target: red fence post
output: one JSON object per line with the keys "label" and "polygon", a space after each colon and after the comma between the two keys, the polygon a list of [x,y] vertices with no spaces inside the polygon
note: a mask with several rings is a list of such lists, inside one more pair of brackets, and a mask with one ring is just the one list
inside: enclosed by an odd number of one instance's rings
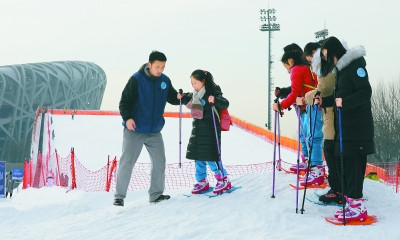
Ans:
{"label": "red fence post", "polygon": [[107,167],[106,178],[105,191],[107,191],[108,193],[109,189],[109,174],[110,160],[110,156],[108,155]]}
{"label": "red fence post", "polygon": [[71,148],[71,170],[72,182],[71,189],[75,189],[77,187],[76,184],[75,168],[74,157],[74,148]]}
{"label": "red fence post", "polygon": [[113,177],[113,172],[117,171],[116,170],[116,166],[117,164],[116,155],[115,157],[112,164],[111,169],[109,173],[108,181],[106,187],[106,191],[109,192],[111,186],[111,182]]}
{"label": "red fence post", "polygon": [[60,173],[59,160],[57,150],[55,149],[56,160],[57,164],[57,177],[58,181],[56,181],[56,185],[61,186],[63,187],[62,180],[64,179],[61,179]]}

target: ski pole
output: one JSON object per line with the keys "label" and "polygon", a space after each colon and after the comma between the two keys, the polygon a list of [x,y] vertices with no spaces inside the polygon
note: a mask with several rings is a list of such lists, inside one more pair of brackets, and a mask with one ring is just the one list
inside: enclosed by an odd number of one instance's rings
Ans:
{"label": "ski pole", "polygon": [[222,177],[223,180],[224,178],[224,174],[222,162],[221,155],[220,147],[219,142],[218,133],[216,125],[214,110],[215,108],[213,103],[210,103],[211,107],[212,116],[213,120],[213,122],[216,138],[217,149],[218,151],[219,163],[217,164],[220,169]]}
{"label": "ski pole", "polygon": [[[313,104],[312,107],[315,107],[314,122],[314,126],[311,132],[312,122],[312,114],[310,117],[310,133],[311,141],[309,149],[309,155],[308,170],[306,174],[306,179],[304,191],[303,196],[301,214],[303,214],[304,210],[304,205],[307,188],[308,182],[308,178],[310,170],[311,163],[312,157],[312,153],[313,143],[315,132],[316,123],[317,119],[318,107],[319,104]],[[319,96],[320,94],[319,90],[315,95],[315,96]],[[311,114],[311,110],[310,108],[310,112]]]}
{"label": "ski pole", "polygon": [[339,130],[340,151],[341,169],[341,180],[342,196],[342,200],[343,206],[342,204],[343,214],[343,225],[347,224],[346,223],[345,218],[345,209],[344,190],[344,168],[343,164],[344,164],[343,156],[342,131],[342,124],[341,111],[341,107],[337,107],[338,116]]}
{"label": "ski pole", "polygon": [[296,180],[297,178],[296,185],[296,213],[298,213],[298,202],[299,184],[299,166],[300,150],[300,146],[301,138],[300,127],[301,123],[300,120],[300,116],[301,106],[297,106],[299,107],[296,107],[296,113],[298,117],[298,144],[297,161],[297,169]]}
{"label": "ski pole", "polygon": [[[179,117],[179,168],[181,168],[181,150],[182,140],[181,142],[182,136],[182,101],[180,98],[179,102],[180,100]],[[182,89],[179,89],[179,92],[182,96],[183,91]]]}
{"label": "ski pole", "polygon": [[[276,142],[277,144],[276,138],[277,120],[277,118],[278,112],[275,112],[274,121],[274,143],[273,160],[273,172],[272,189],[272,193],[271,198],[275,198],[274,192],[275,184],[275,173],[276,155]],[[275,104],[277,101],[278,100],[275,100]]]}
{"label": "ski pole", "polygon": [[[280,119],[278,115],[279,114],[276,114],[278,125],[278,165],[277,167],[280,172],[281,170],[281,153],[280,149],[281,145],[281,140],[280,123]],[[282,117],[282,114],[281,115]]]}
{"label": "ski pole", "polygon": [[[297,155],[296,174],[296,213],[298,213],[298,204],[299,186],[299,166],[300,152],[301,134],[300,130],[301,122],[300,114],[301,112],[301,108],[303,104],[301,103],[297,104],[297,100],[296,102],[295,109],[296,110],[296,114],[298,118],[298,150]],[[301,97],[301,95],[297,96],[300,97]]]}
{"label": "ski pole", "polygon": [[[279,133],[278,137],[279,141],[278,145],[280,148],[280,136],[279,117],[279,113],[282,117],[282,112],[278,111],[275,112],[274,121],[274,143],[273,162],[273,179],[272,190],[272,194],[271,198],[275,198],[274,192],[275,188],[275,181],[276,157],[276,147],[277,139],[276,141],[277,131],[277,122],[278,124],[278,129]],[[279,107],[278,97],[273,101],[276,103],[277,103]],[[279,159],[280,157],[280,149],[278,150],[279,154]],[[280,107],[279,108],[280,110]],[[279,168],[280,170],[280,167]]]}

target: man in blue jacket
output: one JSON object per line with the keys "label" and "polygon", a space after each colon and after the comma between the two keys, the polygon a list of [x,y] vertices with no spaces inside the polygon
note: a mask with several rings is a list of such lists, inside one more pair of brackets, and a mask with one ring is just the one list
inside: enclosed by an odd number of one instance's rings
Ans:
{"label": "man in blue jacket", "polygon": [[150,54],[148,63],[144,64],[129,80],[124,89],[120,100],[119,107],[120,113],[123,119],[123,147],[118,169],[115,195],[113,204],[117,206],[123,206],[133,169],[144,144],[149,153],[152,165],[151,172],[151,179],[149,192],[149,202],[154,203],[169,199],[170,195],[163,195],[165,184],[165,171],[166,159],[163,139],[160,131],[161,131],[165,123],[163,115],[165,107],[167,102],[174,105],[179,105],[178,93],[173,87],[169,78],[163,74],[167,60],[164,54],[158,51],[154,51]]}

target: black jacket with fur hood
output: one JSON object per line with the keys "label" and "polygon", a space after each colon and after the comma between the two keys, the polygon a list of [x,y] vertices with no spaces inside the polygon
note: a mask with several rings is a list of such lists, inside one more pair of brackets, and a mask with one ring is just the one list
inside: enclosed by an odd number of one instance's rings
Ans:
{"label": "black jacket with fur hood", "polygon": [[[363,56],[365,56],[365,49],[361,45],[348,50],[337,62],[336,67],[338,71],[335,91],[333,95],[323,99],[322,106],[335,106],[334,101],[336,97],[342,98],[342,107],[341,111],[342,123],[342,129],[343,153],[345,157],[354,157],[356,152],[364,154],[371,154],[375,152],[374,137],[374,127],[371,106],[371,102],[372,90],[370,85],[366,68],[366,62]],[[336,141],[335,153],[339,156],[340,152],[339,145],[339,128],[338,115],[335,108],[335,143]]]}

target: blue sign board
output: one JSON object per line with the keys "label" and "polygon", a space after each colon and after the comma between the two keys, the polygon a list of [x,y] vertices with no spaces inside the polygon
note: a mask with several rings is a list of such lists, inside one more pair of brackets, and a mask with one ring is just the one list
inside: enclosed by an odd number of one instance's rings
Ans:
{"label": "blue sign board", "polygon": [[4,161],[0,161],[0,197],[4,198],[5,196],[5,191],[6,175],[6,163]]}
{"label": "blue sign board", "polygon": [[24,170],[22,169],[13,168],[12,171],[12,175],[13,179],[20,179],[22,180],[24,172]]}

